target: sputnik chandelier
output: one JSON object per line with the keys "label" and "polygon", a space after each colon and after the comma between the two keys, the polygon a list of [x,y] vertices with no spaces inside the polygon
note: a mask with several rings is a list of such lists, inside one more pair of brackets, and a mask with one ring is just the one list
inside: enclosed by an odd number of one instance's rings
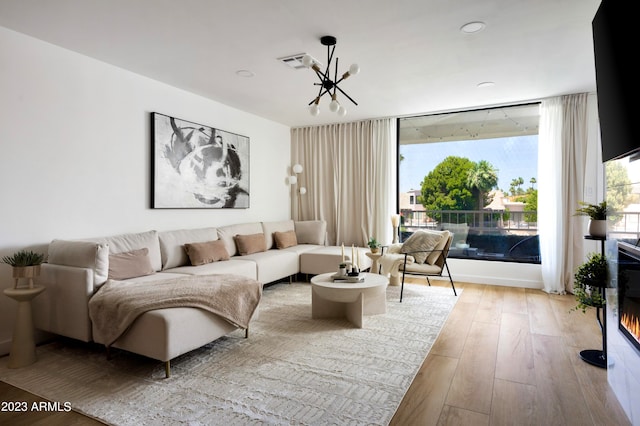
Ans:
{"label": "sputnik chandelier", "polygon": [[331,98],[329,109],[332,112],[337,112],[339,116],[344,116],[347,112],[343,105],[340,104],[337,99],[337,90],[354,104],[359,105],[337,85],[350,76],[358,74],[361,68],[356,64],[352,64],[346,72],[338,79],[338,58],[336,57],[334,69],[334,76],[332,81],[330,74],[330,70],[336,43],[336,38],[332,36],[323,36],[320,40],[322,45],[327,46],[327,64],[326,69],[323,74],[319,66],[310,55],[305,55],[302,59],[303,66],[313,69],[321,82],[313,84],[319,86],[319,91],[317,96],[309,103],[311,115],[316,116],[320,113],[319,103],[321,98],[327,93]]}

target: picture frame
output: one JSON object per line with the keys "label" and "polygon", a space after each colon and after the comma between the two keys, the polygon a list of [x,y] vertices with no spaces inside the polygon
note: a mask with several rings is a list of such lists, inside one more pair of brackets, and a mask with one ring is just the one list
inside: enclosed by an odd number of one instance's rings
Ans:
{"label": "picture frame", "polygon": [[250,202],[249,179],[250,141],[249,137],[155,112],[151,112],[151,208],[156,209],[187,208],[203,208],[207,209],[228,208],[249,208]]}

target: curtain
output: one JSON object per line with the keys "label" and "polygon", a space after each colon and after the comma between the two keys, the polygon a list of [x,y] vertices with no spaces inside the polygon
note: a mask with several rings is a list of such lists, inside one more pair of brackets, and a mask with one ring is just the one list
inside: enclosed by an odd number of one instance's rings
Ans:
{"label": "curtain", "polygon": [[587,129],[587,94],[576,94],[542,100],[541,107],[539,138],[538,209],[538,229],[542,262],[541,269],[545,292],[563,294],[572,287],[573,274],[578,256],[582,255],[583,236],[581,232],[580,222],[575,220],[574,213],[583,194],[584,176],[586,164]]}
{"label": "curtain", "polygon": [[588,132],[587,119],[587,93],[563,96],[563,99],[563,156],[563,187],[566,188],[565,195],[566,207],[564,238],[568,245],[563,253],[562,282],[565,290],[573,293],[573,279],[575,270],[583,262],[584,231],[582,218],[575,216],[575,211],[578,206],[578,202],[584,200],[584,188],[587,159],[587,136]]}
{"label": "curtain", "polygon": [[325,220],[327,224],[327,243],[364,246],[370,237],[375,237],[380,243],[390,243],[392,234],[390,217],[396,208],[396,119],[380,119],[357,122],[325,125],[292,129],[292,164],[301,164],[305,171],[298,177],[299,185],[308,189],[305,194],[293,194],[291,215],[294,220]]}

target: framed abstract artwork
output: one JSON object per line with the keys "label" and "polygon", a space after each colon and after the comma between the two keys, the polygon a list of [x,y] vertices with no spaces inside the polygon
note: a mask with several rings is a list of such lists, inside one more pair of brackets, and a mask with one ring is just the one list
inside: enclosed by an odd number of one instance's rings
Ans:
{"label": "framed abstract artwork", "polygon": [[153,112],[151,118],[152,169],[151,174],[151,208],[248,208],[250,199],[249,184],[249,137],[228,132],[218,129]]}

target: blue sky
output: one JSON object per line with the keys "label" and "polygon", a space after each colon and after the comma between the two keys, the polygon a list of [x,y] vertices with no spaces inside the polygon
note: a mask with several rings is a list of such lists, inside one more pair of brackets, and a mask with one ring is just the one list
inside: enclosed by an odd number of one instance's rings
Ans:
{"label": "blue sky", "polygon": [[405,192],[412,189],[420,189],[423,178],[448,156],[455,156],[464,157],[474,162],[485,160],[492,164],[498,171],[498,188],[508,191],[512,180],[522,176],[525,182],[523,188],[530,187],[529,180],[534,176],[537,180],[538,139],[537,135],[453,142],[446,142],[405,145],[400,145],[400,153],[405,157],[400,166],[400,191]]}

